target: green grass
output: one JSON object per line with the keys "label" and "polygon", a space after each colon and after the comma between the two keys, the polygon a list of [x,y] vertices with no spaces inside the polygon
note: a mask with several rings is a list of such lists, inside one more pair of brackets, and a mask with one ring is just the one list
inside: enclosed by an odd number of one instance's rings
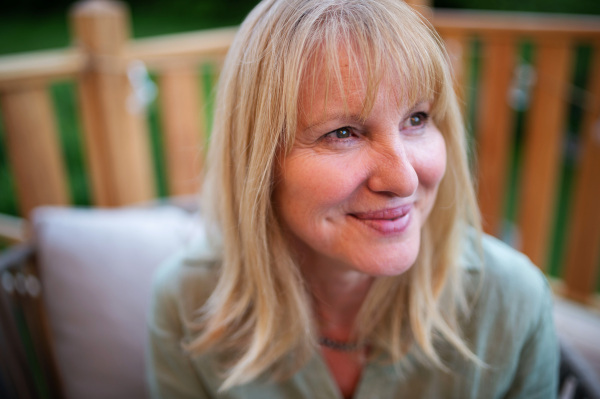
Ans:
{"label": "green grass", "polygon": [[600,3],[596,0],[498,0],[434,0],[433,3],[436,7],[441,7],[467,9],[496,10],[501,11],[536,12],[553,13],[582,14],[600,14]]}
{"label": "green grass", "polygon": [[86,175],[85,166],[86,161],[84,147],[82,140],[76,100],[76,88],[74,82],[62,82],[51,85],[50,90],[56,114],[62,155],[68,174],[69,190],[73,205],[90,205],[91,203],[88,180]]}
{"label": "green grass", "polygon": [[12,215],[18,215],[19,213],[17,208],[14,176],[11,169],[9,160],[7,158],[7,151],[5,147],[5,134],[3,126],[4,126],[1,113],[0,114],[0,213],[4,213]]}
{"label": "green grass", "polygon": [[0,18],[0,54],[5,54],[64,47],[68,46],[70,42],[69,33],[65,14],[50,14],[42,18],[28,15],[5,15]]}
{"label": "green grass", "polygon": [[[132,36],[136,38],[228,26],[238,25],[251,9],[256,2],[252,0],[197,1],[175,0],[170,0],[168,4],[161,1],[146,1],[142,3],[133,3],[128,6],[130,11]],[[33,15],[20,12],[9,13],[3,12],[0,16],[0,55],[5,54],[56,48],[68,47],[72,41],[70,34],[69,7],[60,10],[56,10],[42,15]]]}

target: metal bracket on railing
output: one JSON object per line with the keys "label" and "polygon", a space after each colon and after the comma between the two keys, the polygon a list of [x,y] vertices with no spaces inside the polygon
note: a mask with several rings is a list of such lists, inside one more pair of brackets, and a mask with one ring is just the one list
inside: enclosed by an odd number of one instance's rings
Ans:
{"label": "metal bracket on railing", "polygon": [[536,80],[536,73],[532,65],[520,61],[519,64],[515,67],[513,77],[508,94],[508,101],[512,109],[519,111],[525,111],[529,106],[531,90]]}
{"label": "metal bracket on railing", "polygon": [[128,66],[127,71],[128,79],[133,90],[127,100],[127,107],[130,113],[137,114],[145,110],[150,103],[156,98],[157,92],[156,86],[150,77],[147,69],[144,63],[139,60],[133,60]]}
{"label": "metal bracket on railing", "polygon": [[7,294],[12,294],[14,290],[14,277],[11,272],[5,271],[2,275],[2,286],[4,290]]}
{"label": "metal bracket on railing", "polygon": [[16,292],[20,295],[24,296],[27,295],[33,298],[39,297],[41,290],[41,284],[39,280],[36,276],[19,272],[14,274],[6,270],[2,275],[2,286],[5,292],[10,295]]}

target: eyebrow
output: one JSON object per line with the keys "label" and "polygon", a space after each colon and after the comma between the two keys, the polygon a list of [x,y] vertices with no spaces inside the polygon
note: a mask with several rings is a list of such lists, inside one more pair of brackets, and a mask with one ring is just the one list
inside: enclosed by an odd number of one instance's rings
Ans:
{"label": "eyebrow", "polygon": [[[332,114],[325,113],[324,117],[315,121],[310,123],[308,126],[304,127],[304,130],[310,130],[316,128],[329,122],[333,120],[348,120],[354,122],[361,122],[362,118],[358,115],[354,114],[350,114],[345,112],[336,112]],[[431,102],[431,100],[420,99],[416,102],[407,110],[403,116],[405,118],[411,114],[418,108],[424,104]]]}
{"label": "eyebrow", "polygon": [[349,120],[355,122],[360,122],[360,115],[351,114],[344,112],[337,112],[333,114],[326,114],[323,118],[316,121],[310,124],[304,128],[306,130],[313,129],[321,126],[333,120]]}

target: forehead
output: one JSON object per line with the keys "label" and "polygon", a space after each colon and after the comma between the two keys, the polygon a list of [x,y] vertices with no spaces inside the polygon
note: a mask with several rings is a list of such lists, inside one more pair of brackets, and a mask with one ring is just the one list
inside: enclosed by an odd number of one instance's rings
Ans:
{"label": "forehead", "polygon": [[364,58],[345,48],[338,48],[337,54],[328,54],[318,53],[310,59],[299,83],[298,109],[300,122],[307,119],[319,118],[320,114],[324,116],[332,109],[354,115],[359,114],[361,119],[366,119],[375,101],[378,96],[385,96],[385,102],[396,108],[404,106],[415,101],[411,97],[425,98],[422,92],[415,96],[414,90],[407,79],[403,78],[397,69],[381,65],[377,69],[366,62]]}

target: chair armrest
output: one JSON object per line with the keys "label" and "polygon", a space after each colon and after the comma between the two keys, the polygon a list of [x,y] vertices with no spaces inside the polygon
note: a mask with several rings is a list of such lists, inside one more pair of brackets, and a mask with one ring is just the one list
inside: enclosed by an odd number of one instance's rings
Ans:
{"label": "chair armrest", "polygon": [[560,399],[582,399],[586,398],[593,399],[600,399],[600,385],[595,374],[585,358],[580,355],[575,348],[564,339],[560,339],[560,354],[561,358],[560,363]]}
{"label": "chair armrest", "polygon": [[0,273],[3,273],[5,271],[14,271],[23,265],[24,263],[32,260],[35,252],[34,247],[31,243],[24,243],[22,244],[18,244],[9,248],[2,252],[0,252]]}
{"label": "chair armrest", "polygon": [[30,243],[22,243],[9,248],[0,253],[0,324],[3,328],[0,332],[0,356],[3,360],[4,366],[0,368],[0,375],[3,385],[0,389],[0,397],[13,398],[29,398],[48,397],[62,397],[62,388],[48,329],[47,320],[42,300],[42,288],[37,269],[35,246]]}

